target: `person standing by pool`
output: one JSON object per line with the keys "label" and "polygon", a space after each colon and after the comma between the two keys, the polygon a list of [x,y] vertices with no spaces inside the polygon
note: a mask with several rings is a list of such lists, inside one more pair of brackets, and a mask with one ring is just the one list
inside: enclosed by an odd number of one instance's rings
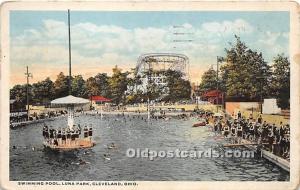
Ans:
{"label": "person standing by pool", "polygon": [[273,148],[274,138],[274,134],[272,129],[270,130],[269,131],[268,137],[269,151],[273,153],[274,147]]}
{"label": "person standing by pool", "polygon": [[63,129],[62,132],[62,144],[65,145],[66,143],[66,136],[65,129]]}
{"label": "person standing by pool", "polygon": [[92,126],[90,126],[88,132],[89,139],[91,142],[92,138],[92,132],[93,134]]}
{"label": "person standing by pool", "polygon": [[43,129],[42,133],[43,132],[42,134],[45,139],[45,133],[46,131],[45,130],[46,126],[44,124]]}
{"label": "person standing by pool", "polygon": [[221,133],[223,129],[222,123],[220,119],[218,122],[218,130],[217,128],[219,134],[220,133]]}
{"label": "person standing by pool", "polygon": [[241,141],[243,134],[243,129],[242,125],[238,124],[237,125],[237,130],[236,128],[237,131],[238,143],[241,143]]}
{"label": "person standing by pool", "polygon": [[66,133],[66,141],[69,146],[71,142],[71,133],[69,128],[67,128]]}
{"label": "person standing by pool", "polygon": [[262,124],[262,115],[259,115],[258,119],[257,117],[257,122],[260,124]]}
{"label": "person standing by pool", "polygon": [[[81,133],[81,128],[80,124],[78,124],[77,128],[80,136]],[[78,136],[78,138],[79,138],[79,137]]]}
{"label": "person standing by pool", "polygon": [[86,141],[89,136],[89,134],[87,126],[84,126],[84,137]]}
{"label": "person standing by pool", "polygon": [[239,121],[242,117],[242,115],[240,111],[238,111],[238,119]]}
{"label": "person standing by pool", "polygon": [[58,146],[58,139],[55,137],[53,141],[54,146]]}
{"label": "person standing by pool", "polygon": [[224,134],[225,138],[227,138],[229,134],[229,128],[228,124],[225,124],[224,129]]}
{"label": "person standing by pool", "polygon": [[62,139],[62,134],[61,127],[60,127],[57,132],[57,137],[58,143],[60,146],[62,142],[60,141],[62,141],[61,137]]}
{"label": "person standing by pool", "polygon": [[54,132],[54,130],[52,126],[50,126],[49,132],[50,144],[53,144]]}
{"label": "person standing by pool", "polygon": [[75,145],[78,145],[78,141],[80,133],[79,129],[78,127],[75,131]]}
{"label": "person standing by pool", "polygon": [[234,124],[231,129],[231,138],[232,144],[235,144],[236,142],[236,124]]}
{"label": "person standing by pool", "polygon": [[214,126],[214,132],[216,136],[218,128],[218,123],[215,119]]}
{"label": "person standing by pool", "polygon": [[43,130],[43,136],[47,141],[49,137],[48,126],[46,125],[44,125]]}
{"label": "person standing by pool", "polygon": [[75,139],[76,135],[74,130],[71,130],[70,134],[71,132],[71,145],[75,145],[76,143],[75,144]]}
{"label": "person standing by pool", "polygon": [[262,127],[263,128],[262,135],[262,141],[265,142],[267,138],[268,134],[268,123],[267,125],[266,121],[264,121]]}
{"label": "person standing by pool", "polygon": [[274,137],[275,137],[274,153],[274,154],[279,156],[282,155],[281,150],[281,146],[279,145],[283,144],[281,142],[282,140],[282,136],[280,134],[280,128],[277,128],[275,131]]}
{"label": "person standing by pool", "polygon": [[254,139],[254,135],[255,123],[251,122],[249,124],[249,140],[253,141]]}
{"label": "person standing by pool", "polygon": [[288,131],[285,135],[284,133],[284,139],[283,137],[284,142],[283,155],[284,158],[289,158],[290,150],[290,134]]}

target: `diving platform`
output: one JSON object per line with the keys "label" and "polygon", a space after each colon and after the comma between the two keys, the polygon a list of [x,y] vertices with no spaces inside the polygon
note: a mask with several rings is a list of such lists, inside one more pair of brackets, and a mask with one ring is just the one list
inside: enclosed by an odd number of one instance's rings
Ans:
{"label": "diving platform", "polygon": [[45,141],[44,142],[43,144],[45,148],[48,148],[55,151],[70,151],[74,150],[90,148],[96,145],[96,143],[92,141],[85,139],[78,139],[74,141],[70,141],[62,144],[63,143],[58,143],[58,145],[52,144],[54,143],[49,143]]}

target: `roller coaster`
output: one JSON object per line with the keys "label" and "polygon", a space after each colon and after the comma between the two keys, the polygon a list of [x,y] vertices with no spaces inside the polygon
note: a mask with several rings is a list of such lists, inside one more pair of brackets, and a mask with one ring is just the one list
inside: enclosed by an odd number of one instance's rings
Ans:
{"label": "roller coaster", "polygon": [[[149,82],[150,79],[152,83],[153,83],[161,87],[167,86],[166,85],[166,78],[161,71],[165,71],[170,70],[179,71],[183,74],[183,78],[187,80],[189,80],[189,60],[187,56],[183,54],[169,53],[151,53],[149,54],[145,54],[141,55],[138,59],[136,68],[137,74],[137,75],[141,76],[142,82],[142,89],[146,90],[146,87]],[[150,71],[152,71],[152,75],[150,77],[144,74]]]}

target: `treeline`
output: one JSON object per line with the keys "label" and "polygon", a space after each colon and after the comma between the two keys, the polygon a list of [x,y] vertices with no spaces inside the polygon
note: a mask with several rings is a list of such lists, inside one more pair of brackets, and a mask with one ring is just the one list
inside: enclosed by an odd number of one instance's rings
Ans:
{"label": "treeline", "polygon": [[[189,81],[185,80],[181,72],[171,70],[163,71],[150,71],[140,74],[139,75],[134,68],[129,73],[128,71],[124,72],[116,66],[111,70],[113,71],[111,76],[109,76],[105,73],[99,73],[95,76],[84,80],[81,75],[77,75],[71,78],[71,94],[78,97],[89,98],[90,96],[97,95],[112,99],[112,102],[117,105],[123,104],[130,104],[146,102],[148,98],[152,101],[158,101],[175,102],[179,100],[190,98],[191,90],[191,86]],[[63,97],[69,95],[69,89],[68,85],[69,77],[62,72],[57,75],[56,81],[52,81],[49,77],[44,80],[29,85],[29,102],[33,105],[49,105],[52,99]],[[26,104],[26,94],[27,84],[22,85],[15,85],[10,91],[10,99],[16,99],[16,106],[20,108],[24,108]],[[167,85],[163,87],[156,85],[152,78],[153,75],[158,75],[160,74],[164,74]],[[146,77],[150,80],[144,91],[143,89],[143,83],[142,79]]]}
{"label": "treeline", "polygon": [[208,91],[217,89],[217,81],[220,89],[225,95],[227,101],[259,101],[261,97],[264,98],[276,98],[278,106],[284,109],[289,108],[290,90],[290,63],[287,57],[282,54],[275,56],[272,65],[267,64],[260,52],[254,51],[247,47],[245,43],[241,41],[239,37],[235,36],[236,41],[234,44],[230,44],[231,47],[225,49],[226,55],[219,58],[220,65],[219,80],[217,80],[217,72],[212,67],[202,75],[202,80],[199,89],[199,93],[203,94]]}

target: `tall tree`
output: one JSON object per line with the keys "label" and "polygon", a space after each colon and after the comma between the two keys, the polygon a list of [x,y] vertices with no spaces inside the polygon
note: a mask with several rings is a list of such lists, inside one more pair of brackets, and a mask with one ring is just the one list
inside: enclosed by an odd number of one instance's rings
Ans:
{"label": "tall tree", "polygon": [[110,77],[105,73],[98,73],[95,77],[91,77],[87,79],[86,83],[87,91],[88,96],[97,95],[99,95],[110,98],[111,94],[111,91],[109,81]]}
{"label": "tall tree", "polygon": [[[16,101],[15,105],[15,109],[25,109],[25,106],[27,102],[26,99],[27,85],[25,84],[23,85],[15,85],[10,91],[10,99],[15,99]],[[33,91],[29,90],[29,102],[33,101],[32,100],[32,92]],[[33,88],[32,87],[29,83],[29,89]]]}
{"label": "tall tree", "polygon": [[271,86],[272,88],[272,92],[276,97],[278,106],[284,109],[289,108],[290,106],[289,102],[290,98],[290,63],[287,57],[282,54],[281,54],[279,55],[278,55],[274,58],[273,71]]}
{"label": "tall tree", "polygon": [[130,104],[139,103],[144,99],[144,94],[142,90],[137,88],[142,84],[141,76],[138,73],[136,68],[132,68],[129,74],[130,75],[128,78],[128,82],[126,94],[126,104]]}
{"label": "tall tree", "polygon": [[88,78],[86,82],[87,94],[90,98],[90,96],[98,95],[100,94],[100,90],[99,86],[98,86],[95,78],[93,77],[89,77],[91,78]]}
{"label": "tall tree", "polygon": [[57,78],[54,83],[55,93],[55,97],[58,98],[66,96],[69,94],[68,79],[68,77],[63,74],[65,73],[61,72],[60,72],[58,76],[57,77]]}
{"label": "tall tree", "polygon": [[165,72],[166,80],[168,91],[167,95],[163,98],[164,101],[173,102],[175,102],[181,100],[187,100],[191,98],[191,85],[189,81],[184,79],[182,72],[178,71],[170,70],[170,69]]}
{"label": "tall tree", "polygon": [[199,86],[199,90],[201,94],[202,94],[208,91],[212,90],[216,90],[217,88],[217,72],[212,68],[210,68],[210,69],[203,73],[202,77],[201,78],[201,82]]}
{"label": "tall tree", "polygon": [[222,76],[221,77],[225,84],[226,93],[226,97],[239,99],[240,101],[247,100],[259,100],[261,96],[264,97],[269,95],[269,89],[270,89],[268,85],[270,81],[271,72],[270,71],[270,67],[264,60],[261,53],[252,50],[248,48],[244,42],[242,42],[238,36],[235,36],[236,42],[235,44],[229,44],[232,46],[228,49],[225,49],[226,55],[223,59],[226,63],[223,65],[221,67]]}
{"label": "tall tree", "polygon": [[43,105],[48,104],[53,98],[54,100],[55,91],[54,87],[54,83],[51,81],[49,77],[48,76],[45,80],[37,82],[32,85],[32,89],[33,99],[34,103],[38,104],[42,104]]}
{"label": "tall tree", "polygon": [[81,75],[76,75],[72,80],[72,89],[71,87],[72,91],[72,95],[79,97],[85,97],[86,99],[87,95],[87,90],[86,86],[85,81]]}
{"label": "tall tree", "polygon": [[109,78],[106,73],[99,73],[93,78],[95,78],[95,82],[98,87],[99,91],[99,95],[106,97],[110,97],[110,92],[111,94],[110,90],[109,81],[110,76]]}
{"label": "tall tree", "polygon": [[125,93],[127,89],[128,82],[127,77],[129,73],[128,72],[124,72],[124,74],[116,65],[113,69],[113,73],[111,78],[109,78],[109,84],[111,92],[111,95],[112,101],[118,105],[121,103],[125,103]]}

